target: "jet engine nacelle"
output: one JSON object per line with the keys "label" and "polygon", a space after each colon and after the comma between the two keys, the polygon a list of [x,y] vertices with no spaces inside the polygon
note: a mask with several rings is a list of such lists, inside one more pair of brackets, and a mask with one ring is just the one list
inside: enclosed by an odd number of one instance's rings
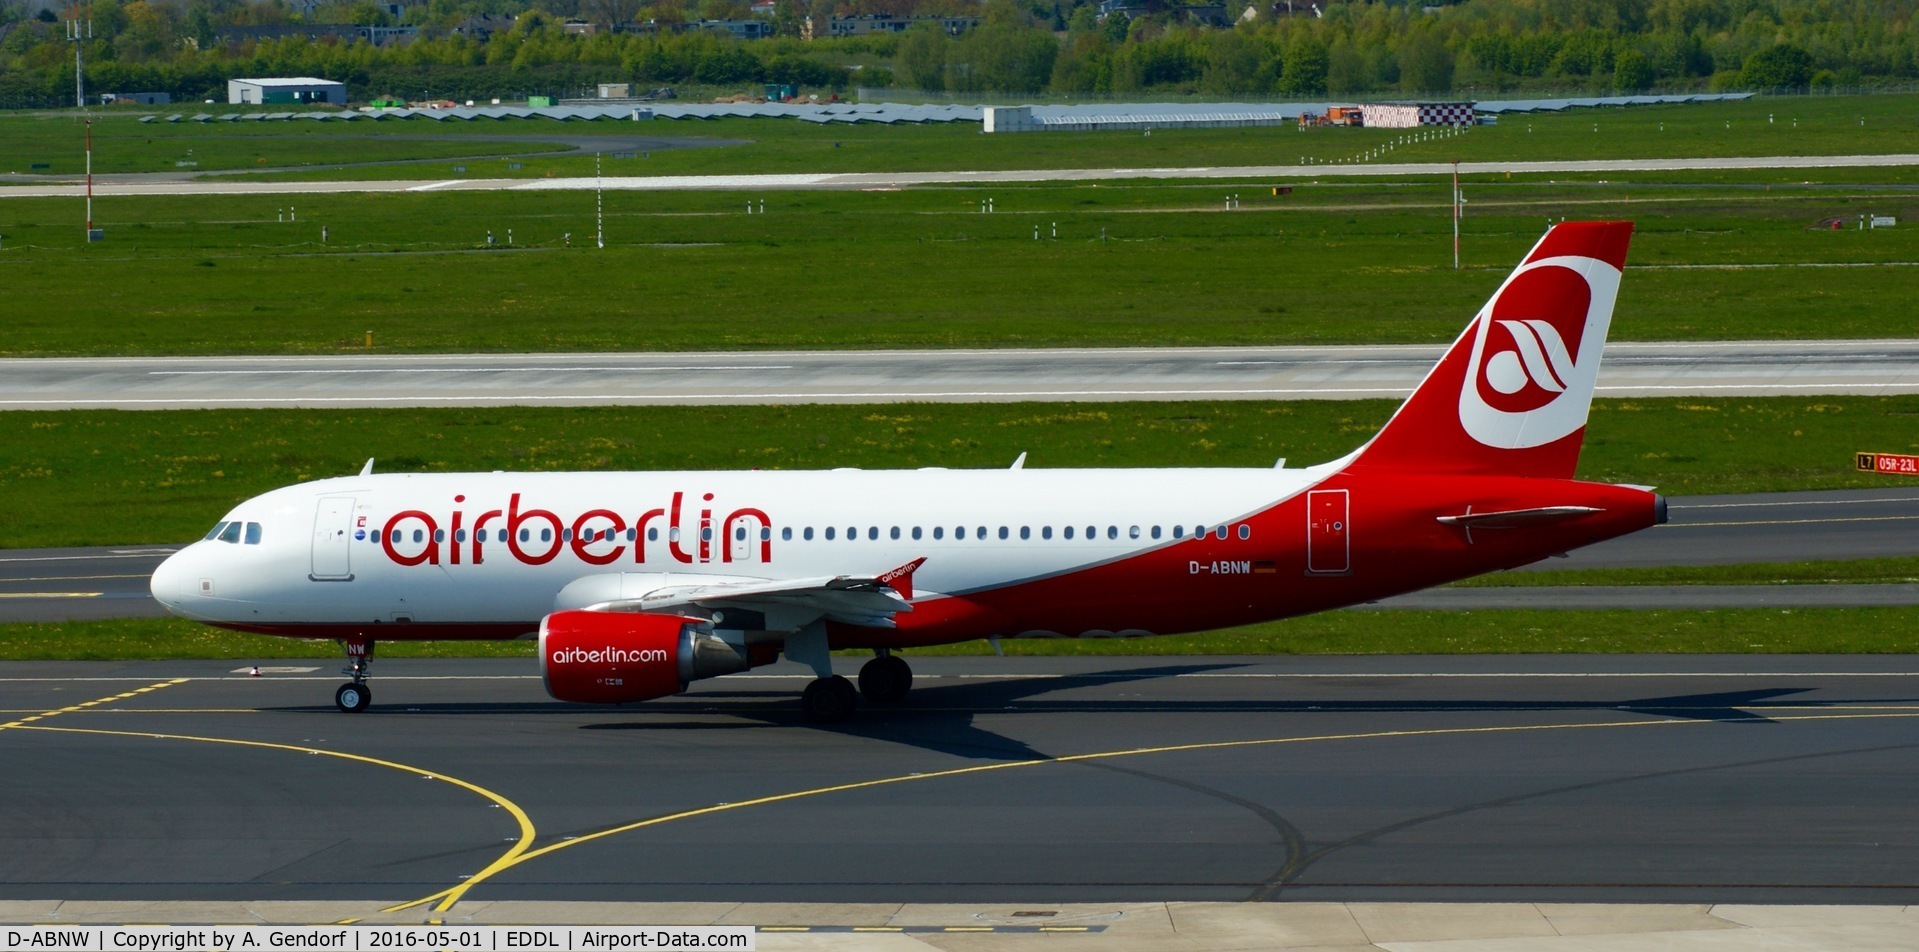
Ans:
{"label": "jet engine nacelle", "polygon": [[559,611],[542,620],[539,639],[542,675],[546,689],[553,698],[574,703],[626,703],[668,696],[683,691],[690,681],[746,670],[749,666],[747,652],[715,636],[706,620],[675,615],[589,611]]}

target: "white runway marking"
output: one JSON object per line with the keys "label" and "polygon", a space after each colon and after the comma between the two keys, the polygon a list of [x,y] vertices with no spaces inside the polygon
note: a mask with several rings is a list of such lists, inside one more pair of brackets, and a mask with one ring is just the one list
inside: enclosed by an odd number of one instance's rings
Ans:
{"label": "white runway marking", "polygon": [[509,367],[428,368],[424,367],[283,369],[169,370],[147,371],[148,376],[227,376],[308,374],[313,375],[434,373],[453,374],[501,373],[620,372],[764,371],[793,369],[791,365],[641,366],[629,367],[613,365],[600,366],[546,367],[541,366]]}

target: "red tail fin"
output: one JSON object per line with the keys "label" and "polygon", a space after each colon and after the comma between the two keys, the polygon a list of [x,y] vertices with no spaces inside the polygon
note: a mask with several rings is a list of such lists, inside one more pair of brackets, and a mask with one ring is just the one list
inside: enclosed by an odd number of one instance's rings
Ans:
{"label": "red tail fin", "polygon": [[1355,465],[1438,471],[1570,478],[1576,467],[1589,407],[1632,229],[1631,222],[1575,222],[1553,226],[1491,298],[1431,372],[1374,439],[1358,452]]}

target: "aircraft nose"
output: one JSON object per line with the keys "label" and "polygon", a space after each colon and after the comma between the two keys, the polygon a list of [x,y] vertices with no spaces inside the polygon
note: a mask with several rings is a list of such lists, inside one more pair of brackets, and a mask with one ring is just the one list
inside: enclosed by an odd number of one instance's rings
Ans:
{"label": "aircraft nose", "polygon": [[181,603],[188,592],[193,572],[189,565],[189,550],[182,550],[168,557],[154,571],[150,580],[150,591],[155,600],[170,611],[178,613]]}

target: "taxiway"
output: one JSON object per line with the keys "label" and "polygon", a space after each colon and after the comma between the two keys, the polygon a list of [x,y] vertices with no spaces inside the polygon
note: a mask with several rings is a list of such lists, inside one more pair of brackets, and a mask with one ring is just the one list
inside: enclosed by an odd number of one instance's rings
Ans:
{"label": "taxiway", "polygon": [[[1610,173],[1762,169],[1895,168],[1919,165],[1919,153],[1869,155],[1783,156],[1403,163],[1379,162],[1353,164],[895,172],[634,176],[611,176],[599,178],[322,181],[249,181],[226,177],[182,181],[168,177],[94,184],[95,195],[187,195],[304,194],[526,190],[745,190],[889,188],[1055,182],[1153,180],[1293,180],[1359,177],[1448,176],[1456,171],[1462,174]],[[0,197],[76,197],[85,193],[84,184],[75,183],[0,185]]]}
{"label": "taxiway", "polygon": [[[1445,349],[1436,345],[655,353],[139,358],[33,358],[0,360],[0,409],[271,407],[391,407],[537,405],[615,405],[1174,400],[1250,400],[1404,398],[1423,378]],[[1601,397],[1804,395],[1823,394],[1885,395],[1919,393],[1919,340],[1624,342],[1609,344],[1596,389]]]}
{"label": "taxiway", "polygon": [[0,899],[409,902],[568,901],[884,902],[1357,901],[1565,901],[1909,903],[1919,896],[1919,809],[1910,793],[1919,762],[1919,676],[1910,657],[1521,656],[1517,657],[921,659],[908,702],[827,729],[802,722],[795,696],[808,674],[783,666],[696,684],[687,695],[618,709],[568,706],[546,699],[526,659],[379,661],[372,712],[348,716],[331,709],[332,671],[285,667],[254,678],[228,661],[0,664]]}

